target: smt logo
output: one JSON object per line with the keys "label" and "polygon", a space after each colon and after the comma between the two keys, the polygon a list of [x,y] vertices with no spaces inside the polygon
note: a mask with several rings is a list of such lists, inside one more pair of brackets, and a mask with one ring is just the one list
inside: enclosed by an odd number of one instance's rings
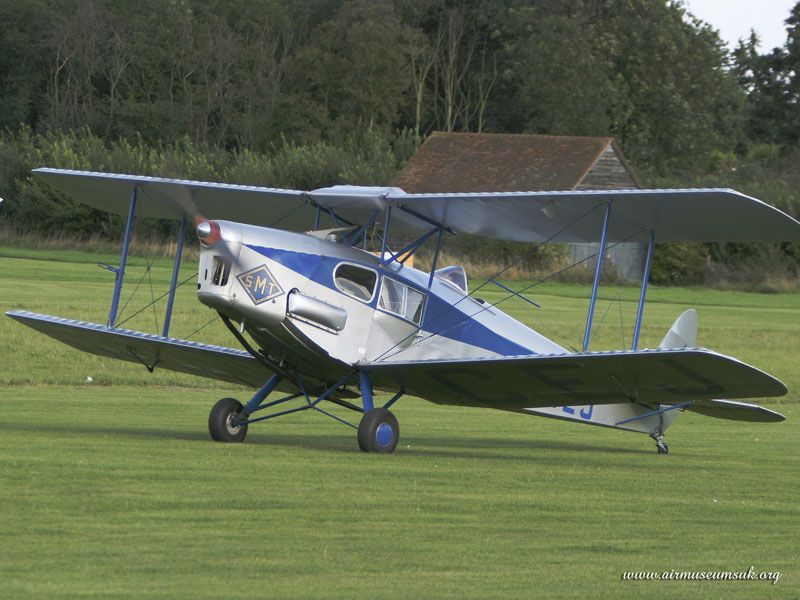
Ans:
{"label": "smt logo", "polygon": [[237,276],[237,279],[249,296],[253,303],[257,305],[283,294],[283,290],[265,265],[261,265]]}

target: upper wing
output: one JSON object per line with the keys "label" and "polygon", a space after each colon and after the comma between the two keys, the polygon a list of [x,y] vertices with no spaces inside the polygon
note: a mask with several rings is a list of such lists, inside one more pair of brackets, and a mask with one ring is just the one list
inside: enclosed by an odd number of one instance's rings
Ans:
{"label": "upper wing", "polygon": [[269,376],[267,369],[246,352],[233,349],[121,329],[110,329],[102,325],[17,310],[6,312],[8,316],[40,332],[82,351],[127,361],[140,363],[150,368],[161,368],[260,388]]}
{"label": "upper wing", "polygon": [[200,213],[206,218],[219,219],[298,231],[309,229],[314,220],[315,208],[304,192],[272,188],[139,176],[41,168],[32,172],[54,187],[81,202],[109,213],[124,215],[128,213],[132,189],[139,188],[136,216],[170,219],[180,219],[182,215]]}
{"label": "upper wing", "polygon": [[599,242],[606,206],[611,206],[608,240],[614,242],[627,240],[639,233],[654,230],[656,242],[709,242],[716,241],[751,242],[800,241],[800,223],[779,210],[756,199],[728,189],[675,189],[671,190],[627,190],[445,194],[410,194],[390,197],[408,211],[456,231],[524,242]]}
{"label": "upper wing", "polygon": [[407,392],[438,403],[462,404],[514,410],[533,407],[620,403],[628,401],[657,404],[673,404],[690,400],[783,396],[787,390],[783,383],[766,373],[735,359],[704,349],[682,349],[678,350],[649,350],[634,352],[608,352],[453,361],[429,361],[370,365],[370,371],[375,381],[388,387],[399,387]]}
{"label": "upper wing", "polygon": [[726,189],[666,190],[627,190],[442,194],[407,194],[398,188],[384,187],[336,186],[306,192],[261,187],[42,168],[33,170],[36,175],[77,200],[111,213],[127,215],[132,188],[140,188],[137,216],[178,219],[181,214],[198,212],[207,217],[297,231],[306,231],[313,225],[316,206],[335,212],[336,216],[352,224],[363,224],[374,218],[380,223],[388,208],[393,207],[391,231],[408,233],[423,231],[437,225],[451,231],[525,242],[597,242],[600,238],[606,206],[611,205],[609,242],[627,240],[639,233],[654,230],[656,240],[661,242],[722,241],[755,242],[800,241],[800,223],[784,213],[754,198]]}

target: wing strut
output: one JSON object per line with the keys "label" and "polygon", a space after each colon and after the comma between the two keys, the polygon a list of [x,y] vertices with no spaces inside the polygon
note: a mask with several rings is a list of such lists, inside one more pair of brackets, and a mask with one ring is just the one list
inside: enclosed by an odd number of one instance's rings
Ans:
{"label": "wing strut", "polygon": [[638,343],[642,322],[644,306],[652,260],[655,240],[655,230],[651,230],[649,237],[648,248],[644,268],[641,287],[640,297],[637,310],[637,315],[635,324],[631,349],[635,352],[638,348]]}
{"label": "wing strut", "polygon": [[595,275],[588,313],[583,344],[583,352],[587,352],[589,347],[591,333],[591,329],[603,264],[603,260],[606,247],[606,239],[610,223],[611,209],[611,202],[607,202],[603,227],[600,239]]}
{"label": "wing strut", "polygon": [[135,215],[139,186],[135,185],[132,191],[127,220],[124,234],[119,267],[115,269],[111,268],[116,273],[115,284],[108,320],[108,326],[113,328],[116,320],[119,302],[125,271],[130,241]]}
{"label": "wing strut", "polygon": [[163,337],[168,337],[169,330],[174,301],[181,261],[186,227],[186,217],[184,213],[181,219],[179,227],[176,252],[170,286],[163,329]]}

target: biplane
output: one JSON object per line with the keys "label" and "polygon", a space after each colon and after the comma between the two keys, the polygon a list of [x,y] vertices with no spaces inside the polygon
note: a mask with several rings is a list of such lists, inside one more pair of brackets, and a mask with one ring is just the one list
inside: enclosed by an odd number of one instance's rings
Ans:
{"label": "biplane", "polygon": [[[406,394],[436,403],[498,409],[644,433],[654,438],[659,454],[668,452],[663,433],[681,410],[728,419],[768,422],[784,420],[781,414],[738,399],[783,396],[788,390],[776,377],[736,359],[696,345],[697,317],[692,309],[679,316],[657,349],[638,348],[655,242],[771,242],[800,240],[800,222],[759,200],[725,189],[408,194],[396,187],[339,186],[303,191],[138,176],[40,168],[34,174],[68,196],[103,211],[127,216],[119,267],[113,267],[115,284],[107,323],[98,324],[16,310],[6,315],[81,351],[142,364],[149,370],[167,369],[257,388],[250,400],[221,399],[211,408],[208,423],[211,438],[220,442],[243,442],[250,424],[305,410],[317,411],[357,430],[357,443],[364,452],[390,453],[398,444],[400,426],[390,408]],[[470,234],[533,244],[585,242],[598,244],[582,349],[574,352],[536,332],[470,291],[463,267],[437,265],[444,236]],[[136,216],[179,220],[178,244],[162,332],[156,335],[115,326],[133,225]],[[589,351],[604,255],[610,246],[637,238],[647,241],[632,346],[618,351]],[[194,224],[200,247],[197,298],[219,314],[239,348],[220,347],[168,336],[186,227]],[[427,242],[434,247],[430,272],[413,268],[407,260]],[[338,405],[359,414],[357,424],[335,414],[330,405]],[[402,248],[390,247],[390,233],[413,240]],[[367,232],[381,241],[379,250],[365,251]],[[386,394],[387,402],[376,403],[376,390]]]}

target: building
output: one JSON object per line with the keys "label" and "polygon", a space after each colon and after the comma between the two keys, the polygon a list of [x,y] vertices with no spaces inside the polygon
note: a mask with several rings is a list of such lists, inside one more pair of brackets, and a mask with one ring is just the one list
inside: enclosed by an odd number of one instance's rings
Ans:
{"label": "building", "polygon": [[[571,190],[642,188],[641,183],[613,138],[512,134],[434,132],[420,147],[392,184],[410,193]],[[639,279],[641,272],[642,253],[640,243],[618,244],[609,250],[607,258],[622,279]],[[597,251],[597,244],[572,244],[573,261],[584,259]]]}

